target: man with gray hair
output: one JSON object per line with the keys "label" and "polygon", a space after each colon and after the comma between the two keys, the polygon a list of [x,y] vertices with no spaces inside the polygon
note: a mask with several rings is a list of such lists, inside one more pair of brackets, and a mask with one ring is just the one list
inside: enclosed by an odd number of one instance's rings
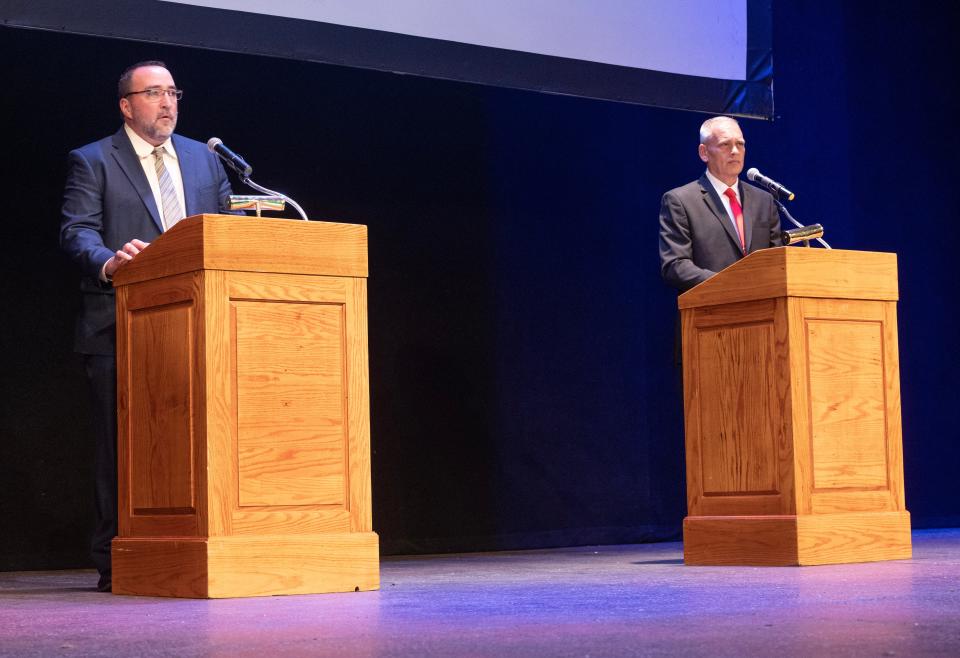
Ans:
{"label": "man with gray hair", "polygon": [[744,166],[745,141],[737,121],[731,117],[719,116],[704,121],[700,130],[699,158],[708,166],[705,172],[698,180],[668,191],[662,198],[660,214],[660,236],[659,247],[662,277],[668,284],[682,292],[704,281],[749,253],[760,249],[781,245],[779,212],[772,195],[739,179]]}

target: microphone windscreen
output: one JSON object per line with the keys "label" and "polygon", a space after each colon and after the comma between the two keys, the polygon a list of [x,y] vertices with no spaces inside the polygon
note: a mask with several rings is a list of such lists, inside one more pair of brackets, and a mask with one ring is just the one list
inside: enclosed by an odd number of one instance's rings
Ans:
{"label": "microphone windscreen", "polygon": [[207,146],[210,152],[214,152],[216,147],[221,144],[222,144],[222,140],[216,137],[212,137],[207,141]]}
{"label": "microphone windscreen", "polygon": [[750,168],[746,173],[748,180],[755,181],[760,174],[759,170],[756,168]]}

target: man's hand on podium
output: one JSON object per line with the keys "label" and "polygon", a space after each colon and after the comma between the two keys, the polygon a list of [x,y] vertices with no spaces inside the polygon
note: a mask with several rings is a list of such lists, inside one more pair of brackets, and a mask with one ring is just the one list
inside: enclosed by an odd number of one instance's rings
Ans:
{"label": "man's hand on podium", "polygon": [[116,271],[125,264],[130,261],[150,244],[139,239],[133,239],[129,242],[125,243],[121,249],[116,252],[104,265],[103,272],[104,280],[111,281]]}

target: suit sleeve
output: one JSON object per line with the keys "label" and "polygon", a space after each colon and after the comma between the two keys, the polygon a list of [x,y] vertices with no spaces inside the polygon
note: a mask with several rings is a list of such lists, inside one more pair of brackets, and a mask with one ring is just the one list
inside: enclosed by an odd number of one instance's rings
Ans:
{"label": "suit sleeve", "polygon": [[715,272],[694,265],[692,236],[688,215],[680,199],[672,192],[668,192],[662,198],[660,214],[660,231],[659,248],[661,267],[661,276],[669,285],[682,291],[687,290],[713,276]]}
{"label": "suit sleeve", "polygon": [[113,251],[104,245],[102,236],[103,224],[103,182],[85,157],[78,149],[69,153],[69,166],[64,195],[60,232],[60,244],[71,260],[78,264],[83,275],[99,281],[99,274],[104,263],[113,256]]}
{"label": "suit sleeve", "polygon": [[224,168],[218,158],[214,158],[217,176],[219,183],[218,193],[219,205],[219,213],[224,214],[245,214],[241,211],[231,211],[229,208],[229,198],[233,193],[228,177]]}

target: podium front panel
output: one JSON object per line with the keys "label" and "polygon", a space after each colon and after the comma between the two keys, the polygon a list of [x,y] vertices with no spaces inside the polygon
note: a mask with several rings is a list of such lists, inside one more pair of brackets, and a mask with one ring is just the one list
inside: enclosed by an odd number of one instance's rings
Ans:
{"label": "podium front panel", "polygon": [[192,420],[200,386],[197,365],[202,340],[197,330],[197,275],[182,275],[145,283],[134,290],[126,287],[121,289],[127,311],[118,327],[118,340],[124,342],[117,353],[126,359],[118,364],[120,439],[128,443],[119,451],[120,533],[141,536],[199,535],[200,530],[198,515],[201,502],[196,475],[198,466],[202,461],[202,443]]}
{"label": "podium front panel", "polygon": [[[349,394],[352,382],[367,387],[366,351],[359,355],[349,348],[357,339],[360,304],[354,293],[357,283],[351,278],[301,275],[225,272],[222,303],[228,356],[221,369],[230,381],[229,425],[231,466],[225,491],[228,498],[226,527],[233,534],[303,534],[352,531],[369,502],[369,461],[361,462],[359,469],[351,465],[351,455],[369,449],[368,424],[358,425],[354,419],[368,417],[367,399]],[[366,492],[358,499],[355,491]]]}
{"label": "podium front panel", "polygon": [[686,310],[683,314],[688,496],[690,515],[785,514],[793,512],[791,465],[792,456],[783,420],[789,403],[786,382],[782,380],[786,329],[778,300],[762,300]]}
{"label": "podium front panel", "polygon": [[309,303],[277,300],[235,301],[230,304],[234,322],[236,352],[239,507],[311,505],[344,509],[346,500],[346,444],[343,345],[344,340],[343,301]]}
{"label": "podium front panel", "polygon": [[851,300],[791,299],[797,346],[793,366],[798,384],[795,389],[798,457],[810,465],[801,484],[800,512],[810,514],[903,510],[901,431],[896,316],[895,303]]}

